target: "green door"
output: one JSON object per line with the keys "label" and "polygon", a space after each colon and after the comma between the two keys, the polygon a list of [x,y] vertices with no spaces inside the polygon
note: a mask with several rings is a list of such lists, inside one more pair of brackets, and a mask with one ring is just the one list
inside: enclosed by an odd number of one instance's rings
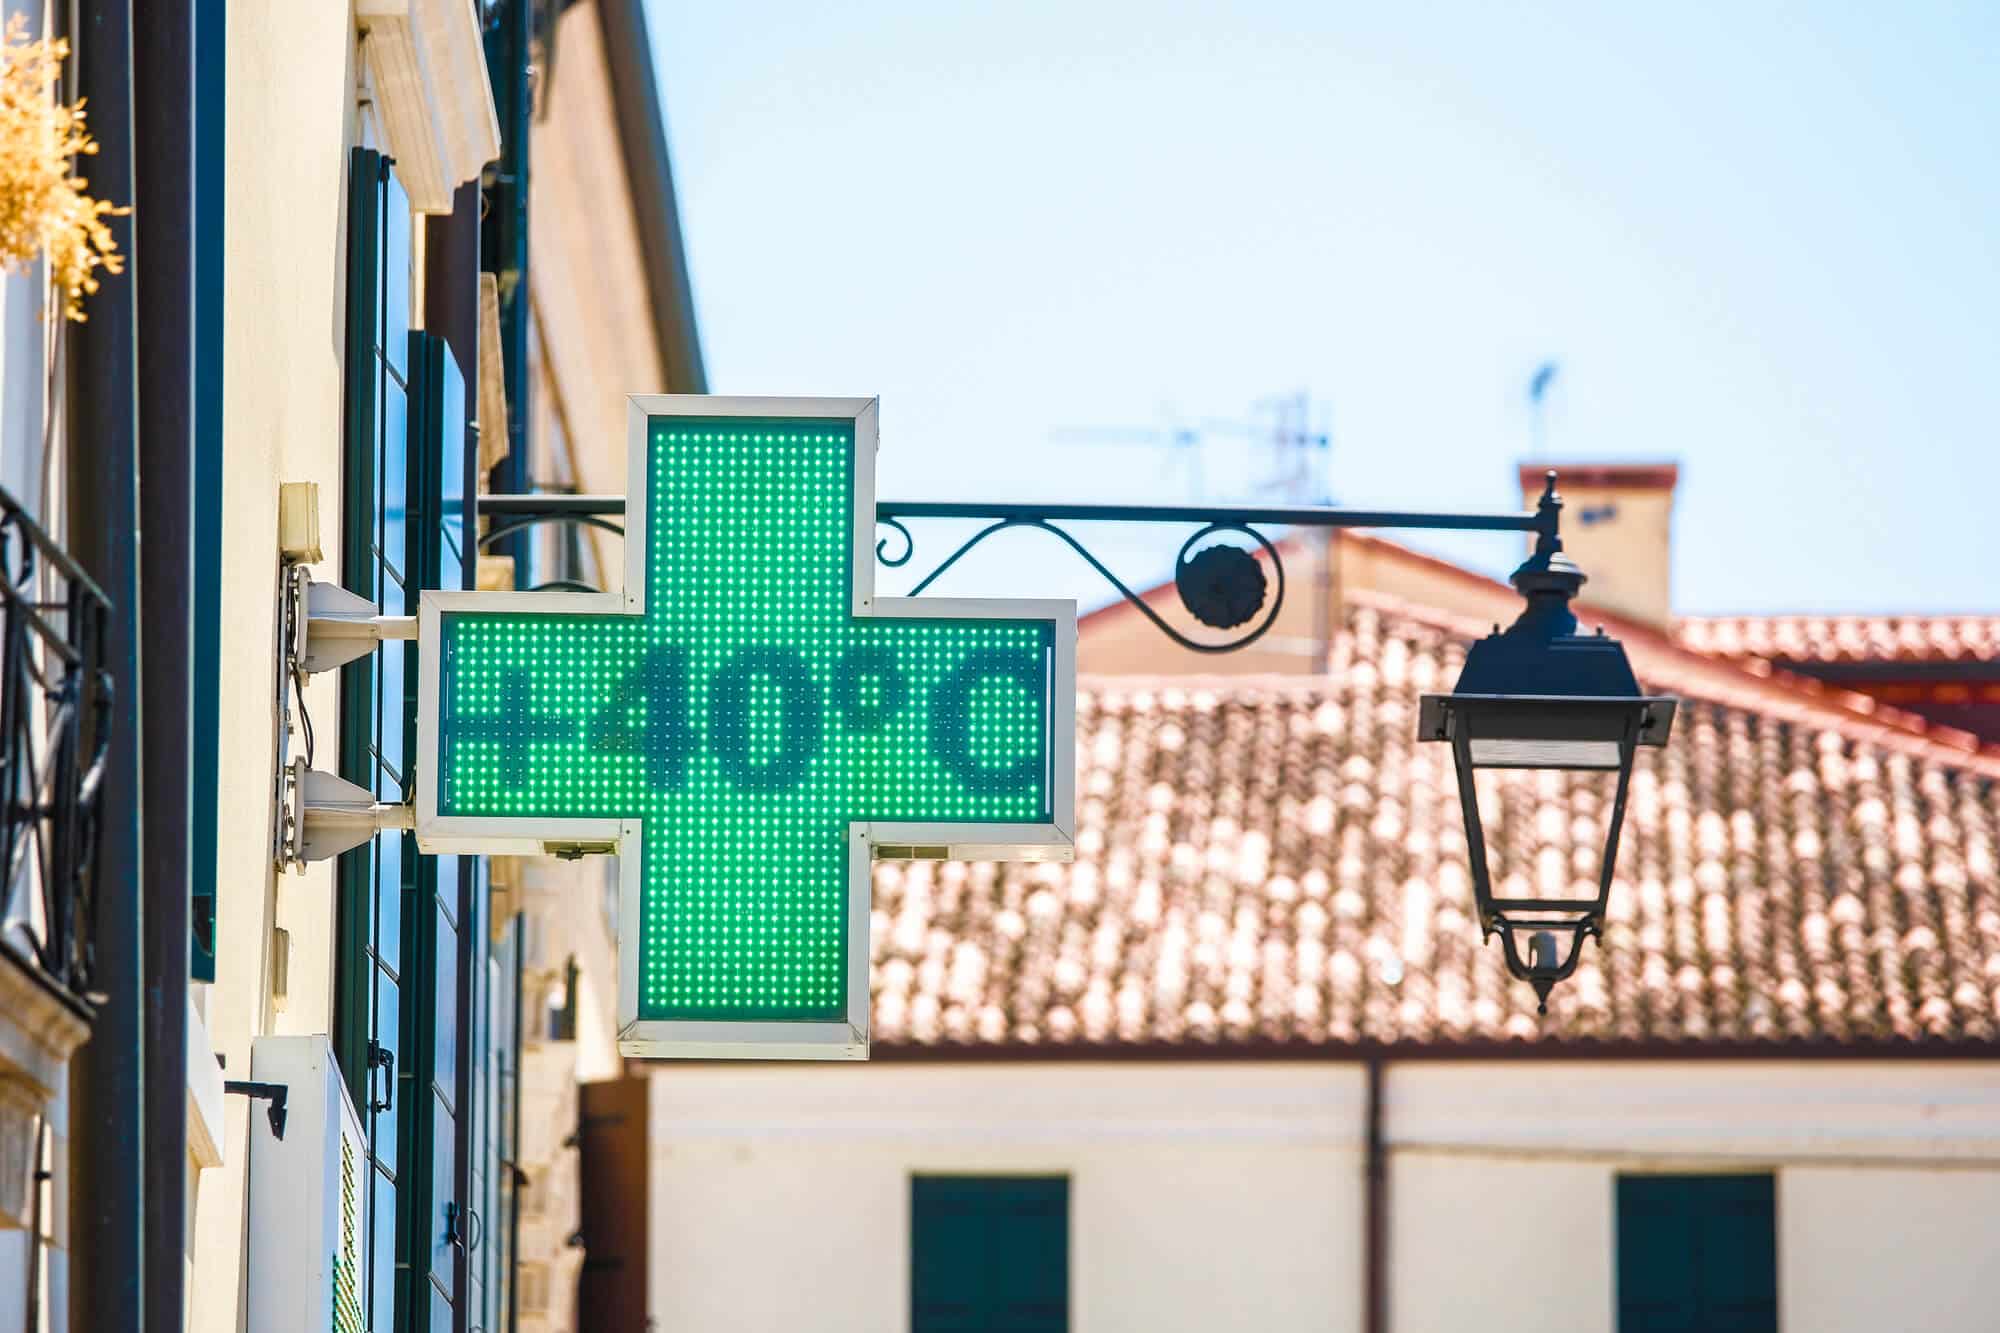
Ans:
{"label": "green door", "polygon": [[1618,1333],[1777,1333],[1775,1186],[1772,1175],[1626,1175],[1617,1181],[1617,1281]]}
{"label": "green door", "polygon": [[1065,1333],[1068,1327],[1068,1181],[1066,1177],[963,1177],[919,1176],[912,1180],[912,1333]]}

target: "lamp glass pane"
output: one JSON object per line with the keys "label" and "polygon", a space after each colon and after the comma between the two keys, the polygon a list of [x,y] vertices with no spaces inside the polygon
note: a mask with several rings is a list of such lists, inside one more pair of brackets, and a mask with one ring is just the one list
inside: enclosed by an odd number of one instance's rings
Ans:
{"label": "lamp glass pane", "polygon": [[1546,768],[1561,769],[1617,769],[1620,765],[1620,747],[1618,741],[1598,740],[1503,738],[1475,738],[1469,744],[1472,761],[1478,767]]}
{"label": "lamp glass pane", "polygon": [[1618,776],[1616,770],[1538,768],[1475,769],[1459,778],[1471,777],[1476,792],[1491,893],[1494,899],[1543,904],[1552,909],[1575,909],[1594,903],[1599,893],[1599,877]]}

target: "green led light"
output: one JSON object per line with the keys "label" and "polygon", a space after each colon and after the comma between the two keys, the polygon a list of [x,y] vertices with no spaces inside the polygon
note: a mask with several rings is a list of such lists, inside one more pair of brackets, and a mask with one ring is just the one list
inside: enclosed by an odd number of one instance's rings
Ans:
{"label": "green led light", "polygon": [[643,819],[638,1016],[643,1019],[831,1020],[846,1016],[849,922],[848,823],[858,820],[1042,824],[1051,819],[1049,706],[1053,621],[857,618],[851,615],[855,440],[851,421],[655,418],[649,423],[644,616],[448,613],[441,618],[438,816]]}

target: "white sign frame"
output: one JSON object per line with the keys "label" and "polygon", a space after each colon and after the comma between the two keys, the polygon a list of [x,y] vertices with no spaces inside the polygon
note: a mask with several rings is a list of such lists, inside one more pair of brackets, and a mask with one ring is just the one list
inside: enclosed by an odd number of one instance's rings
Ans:
{"label": "white sign frame", "polygon": [[[875,461],[878,443],[878,399],[631,394],[628,398],[628,479],[623,590],[603,593],[422,591],[419,615],[419,744],[415,791],[415,836],[423,852],[541,856],[553,846],[611,845],[620,857],[617,1041],[622,1055],[640,1058],[753,1059],[866,1059],[870,1034],[871,866],[876,858],[1067,861],[1074,859],[1075,767],[1076,604],[1073,600],[876,597],[875,592]],[[854,820],[849,827],[848,979],[844,1017],[820,1022],[639,1020],[638,1011],[642,821],[631,819],[520,818],[501,816],[439,816],[431,761],[440,749],[439,713],[441,620],[443,613],[526,612],[560,615],[644,615],[649,423],[655,417],[850,419],[854,429],[852,612],[857,618],[1051,620],[1055,622],[1049,727],[1050,821],[1040,824]]]}

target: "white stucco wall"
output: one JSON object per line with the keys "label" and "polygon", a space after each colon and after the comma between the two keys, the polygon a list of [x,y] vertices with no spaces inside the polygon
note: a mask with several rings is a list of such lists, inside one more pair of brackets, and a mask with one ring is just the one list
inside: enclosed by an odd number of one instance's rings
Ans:
{"label": "white stucco wall", "polygon": [[[1770,1170],[1777,1182],[1778,1293],[1782,1328],[1818,1333],[1861,1333],[1889,1328],[1990,1331],[2000,1320],[2000,1068],[1972,1063],[1836,1064],[1420,1064],[1395,1067],[1385,1092],[1386,1135],[1392,1147],[1392,1327],[1400,1330],[1465,1327],[1474,1322],[1489,1333],[1586,1333],[1615,1329],[1615,1181],[1622,1172]],[[1524,1282],[1519,1274],[1560,1271],[1561,1281]]]}
{"label": "white stucco wall", "polygon": [[1355,1330],[1359,1321],[1361,1072],[1352,1066],[1211,1066],[1204,1077],[1177,1066],[862,1066],[674,1067],[657,1075],[652,1092],[654,1153],[651,1300],[659,1327],[883,1333],[907,1329],[911,1173],[1064,1173],[1070,1177],[1072,1327],[1081,1331],[1123,1329]]}
{"label": "white stucco wall", "polygon": [[[910,1177],[914,1172],[1063,1173],[1070,1177],[1073,1330],[1361,1329],[1365,1075],[1357,1064],[876,1065],[825,1067],[669,1066],[654,1076],[652,1309],[662,1328],[907,1330]],[[1384,1088],[1384,1133],[1390,1148],[1389,1327],[1398,1333],[1478,1327],[1486,1333],[1607,1333],[1615,1328],[1615,1179],[1624,1172],[1769,1170],[1777,1179],[1780,1320],[1784,1329],[1823,1333],[1901,1328],[1987,1333],[2000,1323],[2000,1070],[1975,1063],[1420,1063],[1391,1065]]]}
{"label": "white stucco wall", "polygon": [[1780,1174],[1778,1201],[1780,1300],[1787,1328],[1835,1333],[1876,1333],[1885,1329],[1982,1330],[2000,1329],[2000,1169],[1829,1167],[1790,1167]]}
{"label": "white stucco wall", "polygon": [[[208,1035],[230,1078],[248,1078],[251,1040],[266,1032],[325,1033],[331,1017],[334,875],[330,861],[300,874],[273,874],[278,488],[286,481],[318,482],[324,561],[312,570],[317,579],[337,580],[340,531],[346,150],[354,135],[353,20],[347,5],[297,5],[281,0],[232,0],[227,33],[223,437],[224,457],[220,659],[224,684],[216,749],[218,796],[216,982],[201,999]],[[233,1333],[241,1327],[246,1210],[246,1143],[253,1103],[232,1096],[223,1102],[222,1165],[199,1172],[195,1187],[189,1327],[202,1333]],[[337,682],[328,674],[307,686],[317,734],[316,767],[331,768],[337,740]],[[273,925],[290,932],[288,998],[282,1012],[271,1004]]]}
{"label": "white stucco wall", "polygon": [[1390,1180],[1390,1328],[1402,1330],[1478,1329],[1483,1333],[1597,1333],[1611,1327],[1613,1288],[1612,1251],[1612,1169],[1606,1164],[1557,1160],[1500,1160],[1392,1154]]}

